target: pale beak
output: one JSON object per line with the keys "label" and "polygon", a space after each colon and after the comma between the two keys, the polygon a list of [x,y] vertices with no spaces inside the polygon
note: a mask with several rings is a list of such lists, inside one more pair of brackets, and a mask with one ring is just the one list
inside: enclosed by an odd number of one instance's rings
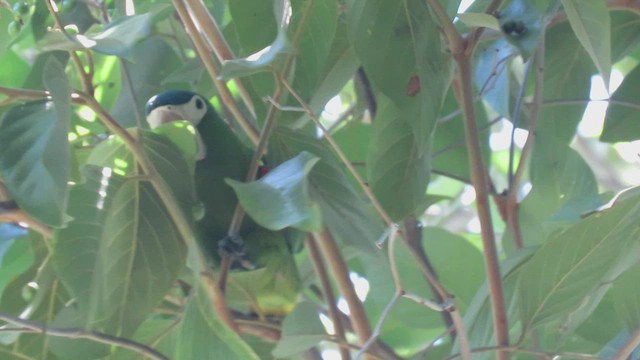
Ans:
{"label": "pale beak", "polygon": [[[147,121],[151,129],[153,129],[173,121],[188,120],[182,115],[178,109],[172,108],[163,107],[159,107],[150,112],[147,116]],[[200,134],[198,130],[194,125],[197,145],[197,151],[195,159],[197,161],[204,159],[206,156],[206,147]]]}
{"label": "pale beak", "polygon": [[187,120],[180,112],[175,109],[164,107],[159,107],[150,112],[147,116],[147,121],[151,129],[153,129],[167,123],[174,121],[183,120]]}

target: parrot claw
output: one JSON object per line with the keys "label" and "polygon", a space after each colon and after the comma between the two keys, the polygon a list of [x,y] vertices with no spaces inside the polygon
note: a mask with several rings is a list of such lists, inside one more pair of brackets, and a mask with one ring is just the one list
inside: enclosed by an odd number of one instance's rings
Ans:
{"label": "parrot claw", "polygon": [[231,257],[232,261],[237,260],[242,267],[248,270],[255,269],[255,264],[250,260],[249,256],[246,251],[242,237],[236,234],[234,235],[228,235],[218,242],[218,252],[222,257],[227,256]]}

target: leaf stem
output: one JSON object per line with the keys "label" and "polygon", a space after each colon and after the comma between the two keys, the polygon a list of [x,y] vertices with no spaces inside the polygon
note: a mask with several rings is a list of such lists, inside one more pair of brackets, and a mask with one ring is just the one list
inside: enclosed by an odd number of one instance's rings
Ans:
{"label": "leaf stem", "polygon": [[32,332],[40,333],[46,335],[74,339],[86,339],[100,343],[123,348],[133,351],[143,356],[156,360],[169,360],[169,358],[152,348],[142,344],[126,339],[94,331],[91,331],[79,328],[73,328],[53,327],[36,322],[24,319],[2,312],[0,312],[0,319],[9,323],[20,326]]}

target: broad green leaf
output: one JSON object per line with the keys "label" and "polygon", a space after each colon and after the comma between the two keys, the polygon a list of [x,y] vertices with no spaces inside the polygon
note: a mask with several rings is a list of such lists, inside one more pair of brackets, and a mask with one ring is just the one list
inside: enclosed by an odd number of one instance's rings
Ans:
{"label": "broad green leaf", "polygon": [[308,176],[310,198],[320,206],[323,221],[330,231],[341,243],[364,253],[376,252],[375,242],[383,232],[378,216],[371,213],[361,195],[355,191],[344,172],[343,168],[338,163],[333,153],[324,142],[306,133],[280,127],[275,129],[270,141],[269,157],[272,162],[278,164],[291,158],[306,150],[322,159],[313,167]]}
{"label": "broad green leaf", "polygon": [[413,132],[418,152],[422,154],[429,151],[433,129],[450,77],[449,65],[438,32],[436,22],[432,19],[428,6],[424,2],[415,0],[396,1],[392,2],[381,0],[357,0],[352,4],[347,17],[350,37],[355,51],[367,74],[379,91],[386,95],[402,112],[403,117]]}
{"label": "broad green leaf", "polygon": [[36,44],[36,49],[42,53],[55,50],[76,51],[86,49],[107,55],[113,55],[132,60],[132,51],[136,43],[148,37],[150,33],[152,16],[149,12],[144,14],[122,17],[118,18],[107,25],[102,31],[73,35],[56,31],[48,31],[40,42]]}
{"label": "broad green leaf", "polygon": [[[465,179],[470,181],[471,176],[469,170],[468,154],[465,141],[464,122],[452,88],[446,96],[441,113],[434,138],[432,154],[432,172],[457,179]],[[476,120],[480,129],[478,133],[483,151],[485,161],[488,162],[490,153],[489,140],[491,133],[490,129],[487,125],[486,111],[483,105],[479,102],[476,108]]]}
{"label": "broad green leaf", "polygon": [[[111,108],[111,114],[123,127],[145,126],[143,104],[152,96],[157,94],[163,89],[162,84],[163,78],[177,69],[182,64],[175,51],[165,40],[158,36],[152,36],[139,43],[132,49],[131,62],[126,61],[120,62],[120,70],[122,87],[114,104]],[[175,87],[186,86],[186,83],[174,83]]]}
{"label": "broad green leaf", "polygon": [[126,336],[131,335],[148,314],[160,301],[172,284],[184,262],[184,248],[174,227],[149,185],[145,186],[135,181],[128,181],[110,168],[88,167],[84,170],[87,183],[73,187],[69,213],[76,218],[68,227],[58,233],[53,259],[60,277],[65,285],[74,296],[78,305],[78,322],[74,325]]}
{"label": "broad green leaf", "polygon": [[[58,233],[53,259],[60,277],[75,298],[81,323],[77,325],[123,336],[131,336],[137,327],[160,302],[172,285],[185,263],[186,251],[184,244],[165,206],[149,183],[128,179],[124,176],[138,176],[137,169],[129,152],[118,138],[112,137],[95,148],[87,161],[100,167],[90,166],[85,171],[86,183],[74,187],[70,208],[71,215],[76,218],[69,226]],[[172,189],[183,211],[189,213],[194,202],[193,184],[186,159],[177,146],[164,137],[150,132],[143,132],[143,142],[150,160],[155,166],[157,172]]]}
{"label": "broad green leaf", "polygon": [[[303,99],[308,100],[314,95],[316,88],[320,85],[328,65],[333,65],[328,62],[332,46],[340,45],[334,42],[337,30],[339,4],[337,0],[292,0],[291,5],[293,13],[289,30],[289,36],[292,40],[295,32],[302,31],[300,39],[297,45],[295,63],[295,77],[292,85]],[[347,80],[352,76],[346,76],[343,80]]]}
{"label": "broad green leaf", "polygon": [[627,330],[632,331],[636,329],[640,326],[640,288],[637,286],[638,276],[640,276],[640,266],[637,265],[620,276],[613,284],[611,290],[617,315],[623,321],[626,326]]}
{"label": "broad green leaf", "polygon": [[287,36],[287,29],[289,25],[290,9],[290,4],[288,0],[276,0],[272,2],[257,2],[249,0],[231,2],[229,9],[234,21],[235,29],[239,37],[240,44],[244,47],[240,53],[245,54],[243,58],[226,61],[223,65],[221,75],[225,78],[245,76],[265,70],[283,53],[292,51]]}
{"label": "broad green leaf", "polygon": [[498,19],[490,14],[482,13],[471,13],[467,12],[465,13],[457,14],[460,21],[469,27],[483,27],[499,31],[501,30],[500,25]]}
{"label": "broad green leaf", "polygon": [[540,248],[523,269],[518,281],[519,309],[524,328],[529,331],[540,325],[551,321],[575,311],[586,304],[590,299],[604,289],[611,286],[611,282],[634,263],[640,249],[636,240],[640,234],[635,215],[640,209],[639,198],[635,197],[620,203],[612,208],[588,217],[565,230],[555,234]]}
{"label": "broad green leaf", "polygon": [[574,33],[593,61],[604,79],[606,85],[608,84],[611,70],[611,31],[609,11],[604,0],[562,0],[563,6]]}
{"label": "broad green leaf", "polygon": [[5,184],[11,195],[20,207],[36,219],[48,225],[58,227],[63,225],[67,201],[67,182],[69,169],[68,126],[68,118],[59,117],[66,112],[51,101],[42,100],[30,102],[11,108],[0,121],[0,168]]}
{"label": "broad green leaf", "polygon": [[316,345],[327,338],[326,332],[319,318],[319,311],[318,306],[308,301],[305,301],[298,304],[294,310],[286,317],[283,323],[282,336],[276,347],[273,351],[273,356],[277,358],[287,358],[295,355]]}
{"label": "broad green leaf", "polygon": [[259,180],[251,183],[243,183],[229,179],[226,180],[229,185],[233,187],[240,203],[248,214],[257,222],[264,227],[273,230],[280,230],[288,227],[292,227],[309,232],[316,232],[321,230],[322,224],[320,209],[317,203],[310,199],[309,195],[307,175],[320,159],[307,152],[302,152],[296,157],[281,164]]}
{"label": "broad green leaf", "polygon": [[[349,42],[346,29],[346,24],[339,22],[326,61],[322,62],[323,66],[323,70],[316,84],[302,84],[308,89],[300,93],[311,93],[304,98],[309,98],[308,105],[316,114],[320,114],[329,100],[338,94],[352,78],[358,67],[359,63],[354,52],[353,48]],[[296,124],[309,121],[307,113],[304,113]]]}
{"label": "broad green leaf", "polygon": [[519,49],[524,59],[527,60],[533,53],[537,47],[541,37],[544,33],[548,18],[556,12],[560,4],[560,0],[512,0],[506,8],[500,11],[500,25],[505,37],[508,41]]}
{"label": "broad green leaf", "polygon": [[[377,99],[379,110],[374,121],[368,161],[369,182],[375,194],[392,218],[399,219],[413,213],[418,205],[422,203],[430,173],[430,154],[437,118],[450,77],[449,64],[434,21],[426,3],[414,0],[392,2],[381,0],[374,1],[358,0],[351,5],[347,18],[350,37],[356,53],[367,75],[375,86],[388,100]],[[389,199],[392,188],[397,201]],[[393,154],[384,153],[393,148]],[[384,132],[389,132],[392,136],[384,136]]]}
{"label": "broad green leaf", "polygon": [[174,356],[171,358],[177,360],[210,359],[241,359],[245,360],[258,359],[256,355],[241,338],[224,324],[217,313],[212,307],[212,303],[206,295],[206,289],[199,285],[187,305],[178,331]]}
{"label": "broad green leaf", "polygon": [[401,219],[412,213],[423,204],[430,173],[430,160],[428,155],[419,151],[411,126],[402,116],[402,112],[389,100],[379,95],[377,113],[372,126],[368,160],[368,178],[372,191],[388,213],[394,219]]}
{"label": "broad green leaf", "polygon": [[272,44],[246,58],[237,59],[225,61],[222,67],[220,76],[225,79],[228,79],[236,77],[243,77],[258,72],[267,70],[281,54],[291,52],[291,48],[284,32],[280,32]]}

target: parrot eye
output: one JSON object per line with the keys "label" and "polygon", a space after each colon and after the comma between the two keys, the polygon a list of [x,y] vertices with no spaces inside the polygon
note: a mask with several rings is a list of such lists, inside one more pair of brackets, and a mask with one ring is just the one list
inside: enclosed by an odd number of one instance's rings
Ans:
{"label": "parrot eye", "polygon": [[202,109],[204,106],[204,104],[202,100],[200,99],[196,99],[195,104],[197,109]]}

